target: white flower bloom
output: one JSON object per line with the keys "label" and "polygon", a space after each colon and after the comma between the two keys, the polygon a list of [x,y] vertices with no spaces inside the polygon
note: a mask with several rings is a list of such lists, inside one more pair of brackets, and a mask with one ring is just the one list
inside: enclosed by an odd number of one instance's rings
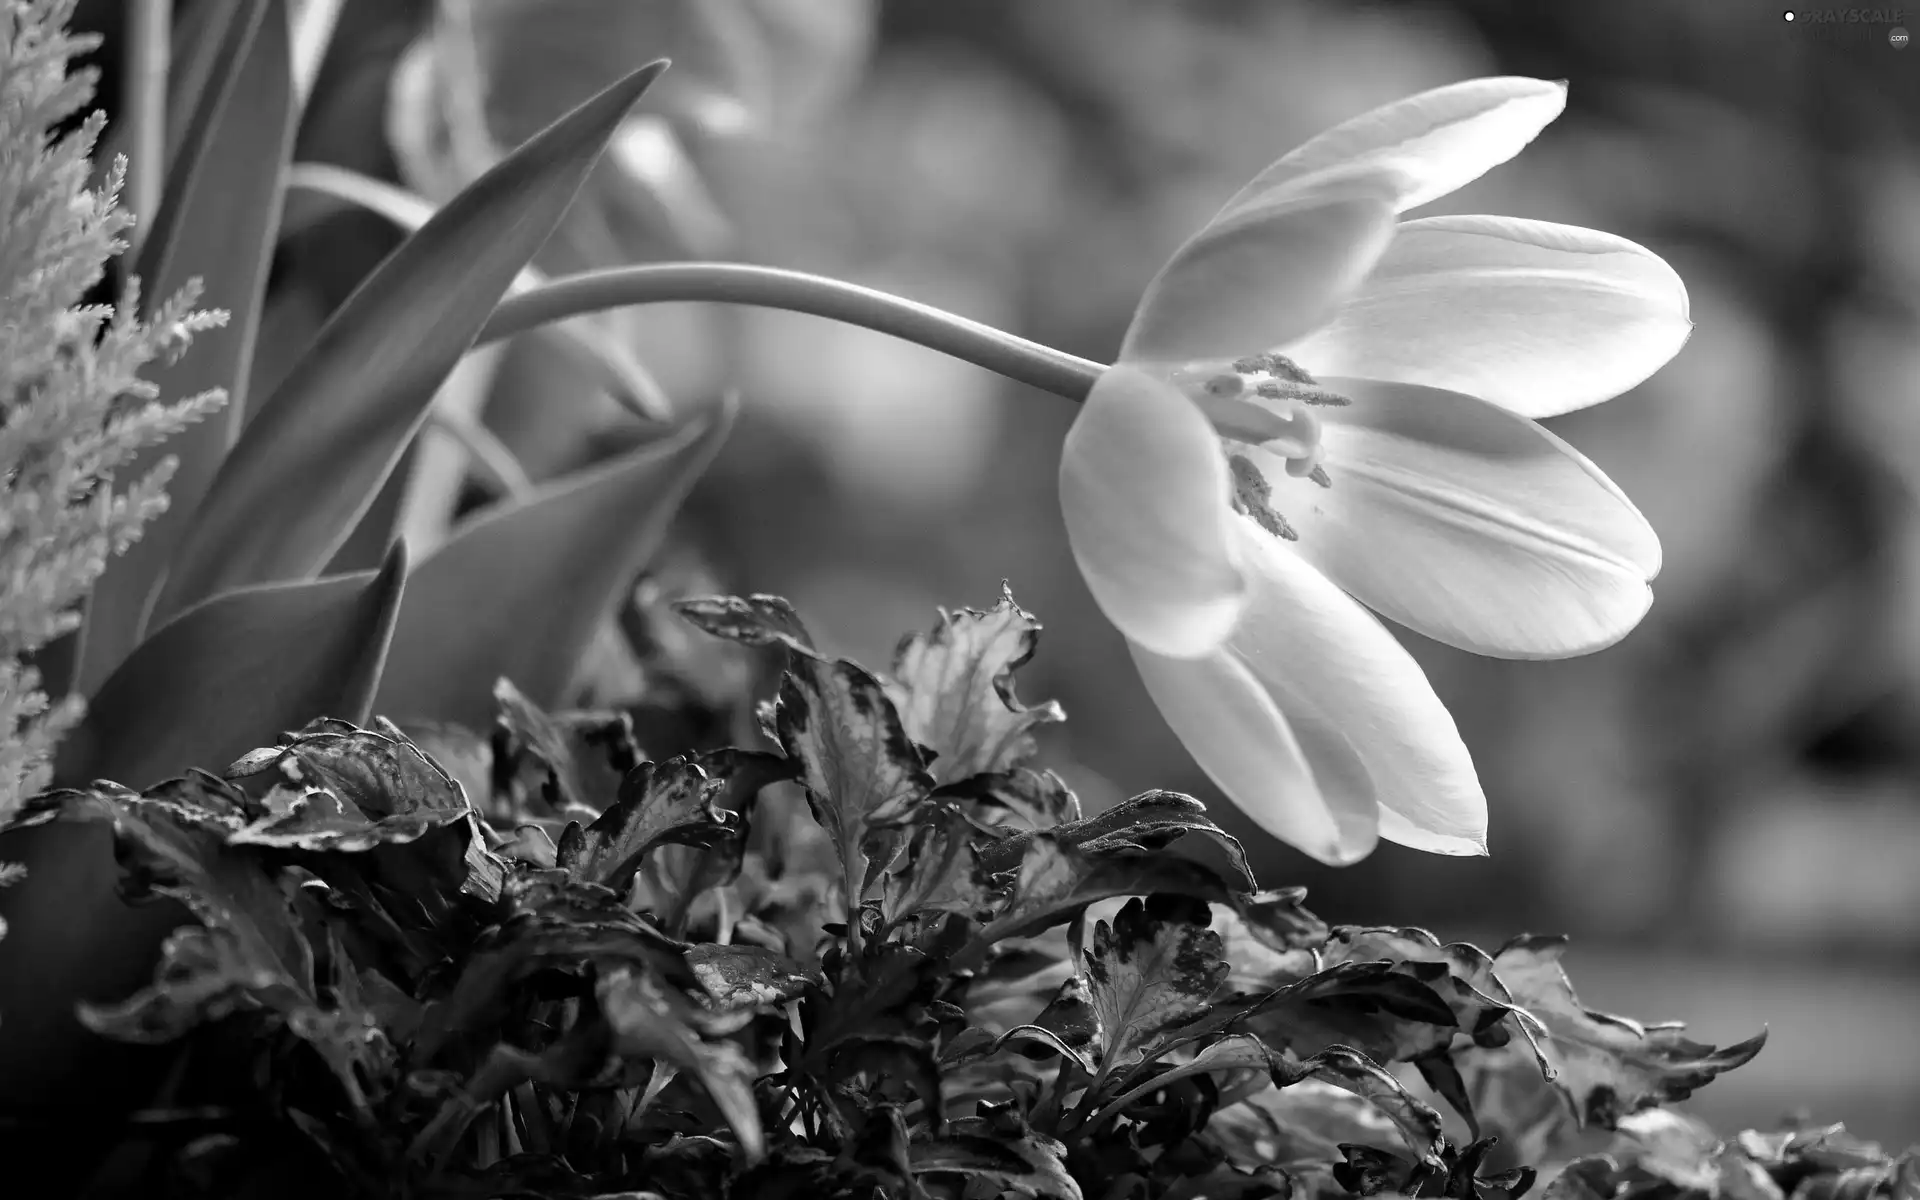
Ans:
{"label": "white flower bloom", "polygon": [[1399,221],[1400,212],[1448,193],[1516,155],[1565,105],[1561,84],[1499,77],[1439,88],[1361,116],[1320,135],[1271,165],[1175,254],[1145,292],[1115,365],[1098,380],[1065,443],[1060,494],[1074,555],[1098,604],[1129,641],[1145,682],[1169,723],[1214,782],[1268,831],[1325,862],[1355,862],[1381,838],[1445,854],[1485,853],[1485,799],[1456,726],[1409,655],[1366,609],[1442,642],[1490,657],[1559,658],[1595,651],[1622,638],[1647,612],[1661,551],[1651,526],[1603,472],[1533,420],[1600,402],[1640,383],[1676,354],[1691,330],[1684,284],[1664,261],[1635,243],[1596,231],[1508,217],[1466,216]]}

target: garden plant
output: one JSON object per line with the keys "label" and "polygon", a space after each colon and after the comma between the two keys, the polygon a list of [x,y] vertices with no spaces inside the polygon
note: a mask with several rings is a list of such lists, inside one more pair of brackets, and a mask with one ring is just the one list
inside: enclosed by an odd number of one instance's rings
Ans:
{"label": "garden plant", "polygon": [[[1725,1047],[1582,1005],[1563,967],[1565,939],[1523,931],[1486,950],[1408,926],[1341,925],[1283,879],[1254,878],[1245,849],[1193,798],[1138,781],[1122,803],[1093,812],[1035,754],[1066,712],[1018,691],[1019,670],[1048,647],[1014,580],[905,629],[891,662],[859,663],[829,652],[794,606],[672,552],[675,511],[736,424],[737,401],[689,406],[648,374],[604,314],[669,301],[787,308],[917,341],[1077,405],[1059,467],[1060,510],[1081,575],[1170,727],[1226,796],[1275,840],[1357,872],[1380,839],[1443,855],[1498,853],[1469,749],[1416,662],[1376,616],[1476,655],[1539,660],[1598,652],[1627,636],[1652,604],[1660,542],[1624,492],[1539,420],[1613,398],[1661,369],[1691,332],[1684,283],[1655,252],[1608,233],[1508,216],[1409,216],[1549,136],[1568,85],[1512,76],[1461,81],[1355,117],[1281,155],[1173,252],[1109,362],[1092,362],[884,292],[799,272],[705,260],[548,271],[535,261],[637,121],[713,99],[651,61],[515,144],[464,148],[471,175],[428,193],[296,159],[296,135],[335,4],[217,0],[182,7],[154,111],[105,122],[69,0],[0,3],[0,545],[7,738],[0,756],[0,1129],[19,1196],[920,1197],[1181,1200],[1330,1196],[1920,1198],[1920,1165],[1814,1121],[1723,1137],[1670,1107],[1762,1052],[1765,1033]],[[454,395],[459,373],[505,340],[526,337],[602,381],[637,432],[617,453],[539,485]],[[360,209],[405,231],[277,373],[254,361],[275,254],[322,215]],[[459,465],[437,545],[412,554],[387,503],[397,471],[437,456]],[[372,528],[377,566],[339,570],[345,549]]]}

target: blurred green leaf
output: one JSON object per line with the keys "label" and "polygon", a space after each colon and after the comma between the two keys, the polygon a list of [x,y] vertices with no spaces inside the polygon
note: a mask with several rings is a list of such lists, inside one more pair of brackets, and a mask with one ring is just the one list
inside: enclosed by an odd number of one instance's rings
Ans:
{"label": "blurred green leaf", "polygon": [[493,717],[495,682],[506,677],[537,706],[559,706],[597,627],[659,544],[681,501],[719,449],[732,423],[730,404],[665,440],[547,485],[525,502],[489,508],[462,526],[414,573],[377,707],[383,712],[410,719],[450,721],[483,728]]}
{"label": "blurred green leaf", "polygon": [[422,424],[435,393],[510,284],[554,228],[620,121],[665,64],[655,63],[634,72],[526,143],[444,207],[363,282],[322,329],[314,345],[253,419],[218,474],[180,544],[155,608],[156,621],[200,600],[251,584],[304,579],[319,571],[351,531]]}
{"label": "blurred green leaf", "polygon": [[79,654],[76,689],[89,696],[139,642],[156,582],[241,428],[251,360],[281,211],[281,183],[294,132],[284,0],[266,0],[229,21],[218,48],[231,56],[200,94],[166,185],[158,221],[141,248],[140,269],[147,309],[199,276],[202,306],[227,310],[228,326],[198,339],[193,351],[154,375],[162,394],[184,396],[220,387],[228,392],[226,410],[140,455],[124,473],[139,478],[167,457],[176,459],[176,471],[168,485],[169,511],[147,524],[142,538],[110,562],[88,601]]}

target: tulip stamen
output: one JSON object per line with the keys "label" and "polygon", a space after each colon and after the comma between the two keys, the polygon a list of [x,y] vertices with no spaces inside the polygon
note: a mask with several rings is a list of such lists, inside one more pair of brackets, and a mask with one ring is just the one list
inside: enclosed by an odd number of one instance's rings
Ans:
{"label": "tulip stamen", "polygon": [[1272,487],[1257,466],[1244,455],[1230,454],[1228,459],[1232,478],[1233,493],[1230,500],[1235,511],[1247,516],[1269,533],[1284,540],[1298,541],[1298,532],[1270,505]]}

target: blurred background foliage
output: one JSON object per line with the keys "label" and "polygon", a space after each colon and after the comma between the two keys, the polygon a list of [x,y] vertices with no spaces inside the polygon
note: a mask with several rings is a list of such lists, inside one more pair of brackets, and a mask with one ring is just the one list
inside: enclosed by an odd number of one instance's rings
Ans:
{"label": "blurred background foliage", "polygon": [[[675,561],[697,558],[722,588],[787,594],[832,650],[883,666],[900,631],[925,625],[935,605],[990,605],[1003,578],[1049,628],[1022,687],[1071,715],[1046,752],[1092,808],[1155,785],[1194,792],[1247,841],[1264,884],[1307,883],[1318,911],[1338,921],[1420,921],[1447,937],[1488,940],[1513,927],[1573,933],[1572,968],[1589,1004],[1657,1016],[1670,1011],[1713,1042],[1774,1028],[1767,1052],[1702,1096],[1696,1110],[1721,1127],[1771,1122],[1789,1102],[1898,1144],[1920,1132],[1920,151],[1920,49],[1892,49],[1886,23],[1789,22],[1762,0],[1610,0],[1606,5],[1235,0],[348,0],[304,115],[295,161],[343,164],[443,199],[527,135],[634,65],[663,54],[676,60],[537,264],[547,272],[696,256],[811,269],[898,292],[1096,359],[1110,357],[1143,286],[1169,251],[1270,159],[1327,125],[1420,88],[1507,72],[1571,80],[1569,111],[1520,159],[1426,211],[1505,213],[1592,226],[1640,240],[1673,262],[1690,286],[1696,332],[1675,363],[1627,397],[1550,423],[1619,480],[1661,533],[1668,554],[1651,617],[1626,643],[1591,658],[1543,665],[1483,661],[1403,634],[1459,720],[1493,804],[1491,859],[1443,860],[1385,846],[1358,868],[1324,869],[1265,839],[1223,803],[1165,728],[1072,568],[1054,498],[1056,459],[1071,407],[915,346],[790,313],[666,305],[605,316],[684,409],[741,389],[746,416],[682,518]],[[550,342],[521,339],[458,372],[441,402],[482,417],[539,480],[634,442],[630,418]],[[338,211],[292,227],[275,265],[259,370],[280,370],[399,235],[378,217]],[[339,565],[370,566],[395,527],[422,553],[456,512],[482,500],[455,445],[427,436]],[[112,112],[118,1],[91,0],[78,24],[108,33],[102,103]]]}

